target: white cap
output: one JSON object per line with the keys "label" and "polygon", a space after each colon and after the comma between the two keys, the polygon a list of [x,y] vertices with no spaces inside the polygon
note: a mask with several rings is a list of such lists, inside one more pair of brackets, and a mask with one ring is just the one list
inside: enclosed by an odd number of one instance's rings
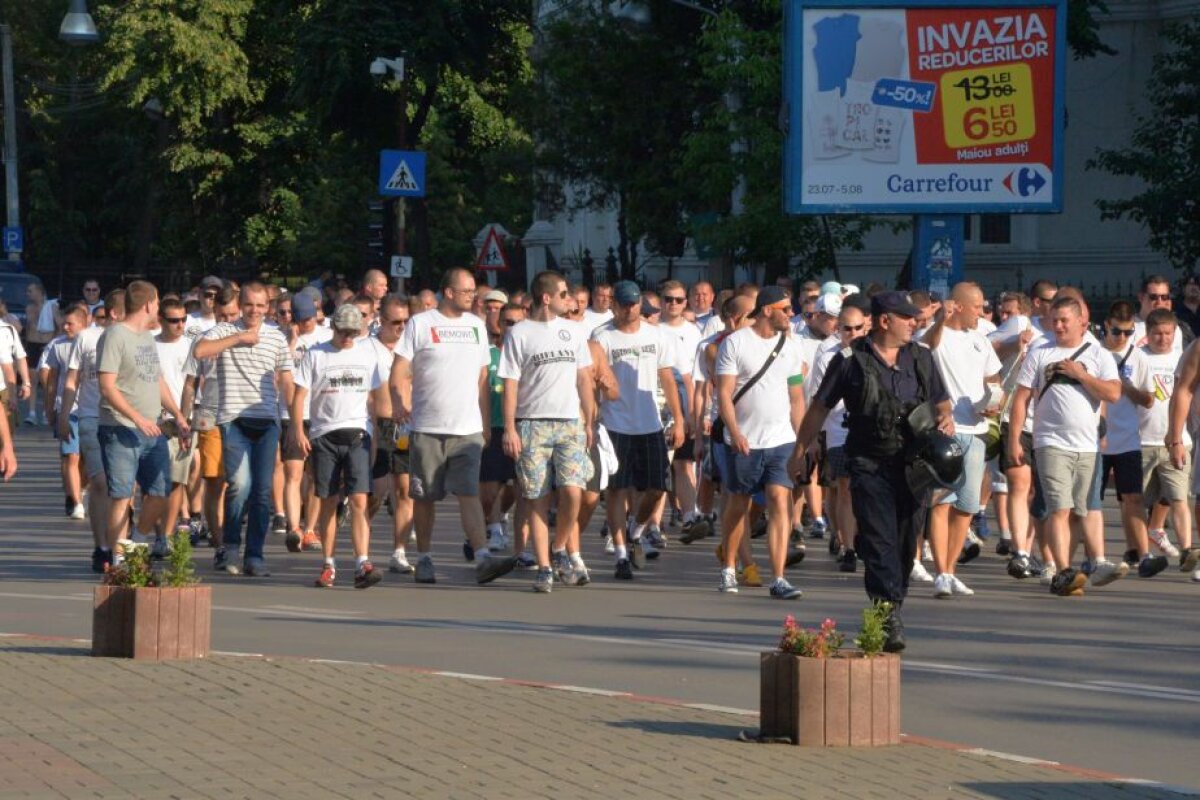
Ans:
{"label": "white cap", "polygon": [[847,283],[842,285],[841,290],[841,294],[844,296],[860,293],[860,288],[856,285]]}
{"label": "white cap", "polygon": [[820,293],[823,295],[830,294],[840,295],[842,292],[842,287],[840,283],[836,281],[828,281],[821,285]]}
{"label": "white cap", "polygon": [[830,316],[835,317],[839,315],[842,308],[842,298],[840,294],[830,293],[826,294],[822,294],[817,298],[815,309],[818,313],[824,313]]}

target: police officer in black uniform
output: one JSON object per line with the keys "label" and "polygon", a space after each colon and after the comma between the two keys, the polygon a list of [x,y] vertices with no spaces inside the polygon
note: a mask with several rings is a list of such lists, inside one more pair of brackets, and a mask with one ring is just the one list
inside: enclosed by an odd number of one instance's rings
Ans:
{"label": "police officer in black uniform", "polygon": [[915,445],[913,429],[922,413],[926,423],[949,435],[953,433],[951,405],[941,377],[928,349],[912,341],[920,311],[902,292],[882,292],[871,299],[872,328],[868,336],[860,338],[834,356],[799,429],[794,457],[801,460],[815,439],[830,410],[843,400],[847,411],[845,419],[852,505],[859,529],[855,549],[864,562],[866,594],[873,600],[893,603],[885,651],[898,652],[906,647],[899,607],[904,601],[920,535],[925,528],[927,494],[913,492],[906,477],[906,464],[911,461]]}

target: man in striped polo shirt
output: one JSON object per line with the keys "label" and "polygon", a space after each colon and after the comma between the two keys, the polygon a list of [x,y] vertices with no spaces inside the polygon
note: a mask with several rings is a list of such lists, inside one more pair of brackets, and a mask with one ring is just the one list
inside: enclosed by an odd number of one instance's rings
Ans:
{"label": "man in striped polo shirt", "polygon": [[278,413],[280,397],[289,404],[293,393],[293,362],[285,336],[276,328],[262,325],[270,303],[265,285],[251,281],[241,288],[241,320],[216,324],[197,341],[194,352],[196,359],[214,359],[220,398],[216,421],[222,435],[222,455],[227,483],[222,544],[217,550],[213,565],[217,570],[235,573],[243,515],[248,515],[247,538],[242,569],[247,576],[269,576],[262,551],[271,521],[271,489],[280,432]]}

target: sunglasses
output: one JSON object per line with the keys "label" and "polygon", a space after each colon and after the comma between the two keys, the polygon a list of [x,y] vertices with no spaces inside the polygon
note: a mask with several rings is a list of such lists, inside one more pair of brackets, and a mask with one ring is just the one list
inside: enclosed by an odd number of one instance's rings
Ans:
{"label": "sunglasses", "polygon": [[1170,294],[1166,293],[1161,294],[1149,293],[1145,296],[1150,300],[1153,301],[1166,301],[1170,299]]}
{"label": "sunglasses", "polygon": [[682,304],[686,302],[686,298],[682,296],[664,296],[663,298],[664,302],[672,304]]}
{"label": "sunglasses", "polygon": [[846,325],[841,326],[841,331],[850,333],[855,332],[862,330],[865,326],[865,322],[856,326]]}
{"label": "sunglasses", "polygon": [[171,324],[184,324],[186,321],[186,317],[170,317],[172,318],[163,317],[162,320],[164,323]]}
{"label": "sunglasses", "polygon": [[512,319],[503,320],[504,325],[509,327],[514,326],[522,320]]}
{"label": "sunglasses", "polygon": [[816,316],[816,312],[803,312],[802,317],[807,320],[811,320]]}
{"label": "sunglasses", "polygon": [[1111,327],[1108,330],[1108,334],[1114,337],[1130,336],[1134,334],[1135,330],[1134,328],[1127,329]]}
{"label": "sunglasses", "polygon": [[345,337],[350,337],[357,338],[360,334],[360,330],[345,330],[335,329],[334,332],[336,334]]}
{"label": "sunglasses", "polygon": [[93,293],[98,292],[101,290],[97,287],[86,287],[82,290],[86,293]]}
{"label": "sunglasses", "polygon": [[203,294],[204,297],[209,298],[216,298],[219,292],[213,291],[205,291]]}

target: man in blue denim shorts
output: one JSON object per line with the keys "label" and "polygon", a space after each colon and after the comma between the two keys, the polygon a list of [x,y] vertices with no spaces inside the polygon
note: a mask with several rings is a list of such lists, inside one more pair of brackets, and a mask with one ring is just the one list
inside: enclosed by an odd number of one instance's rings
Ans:
{"label": "man in blue denim shorts", "polygon": [[[595,411],[590,368],[592,361],[584,329],[560,317],[568,310],[570,294],[562,274],[546,270],[536,276],[532,284],[533,309],[529,318],[512,327],[505,337],[498,374],[503,380],[504,453],[516,461],[516,481],[522,496],[530,502],[530,526],[538,567],[534,590],[547,594],[552,588],[554,572],[567,585],[584,585],[590,580],[580,552],[566,553],[569,542],[578,542],[577,529],[582,493],[593,471],[589,456]],[[552,569],[547,525],[552,474],[558,497],[557,526]]]}
{"label": "man in blue denim shorts", "polygon": [[752,315],[754,323],[729,335],[721,343],[715,364],[716,386],[720,416],[724,423],[728,472],[721,475],[728,495],[722,521],[724,562],[718,587],[724,593],[737,593],[735,565],[741,537],[745,534],[746,514],[753,494],[764,491],[768,510],[768,542],[774,579],[769,594],[776,599],[797,599],[802,593],[784,578],[793,483],[789,462],[804,411],[802,354],[797,341],[790,336],[791,296],[783,287],[769,286],[759,292]]}
{"label": "man in blue denim shorts", "polygon": [[167,441],[158,425],[164,408],[173,416],[181,436],[190,442],[190,430],[186,419],[172,398],[161,371],[154,337],[150,330],[158,311],[157,289],[147,281],[133,281],[126,290],[124,320],[107,328],[97,343],[97,364],[100,401],[98,435],[109,497],[108,537],[115,563],[120,563],[122,556],[116,547],[124,531],[135,479],[144,496],[138,526],[140,530],[151,531],[165,522],[170,484],[170,460]]}

